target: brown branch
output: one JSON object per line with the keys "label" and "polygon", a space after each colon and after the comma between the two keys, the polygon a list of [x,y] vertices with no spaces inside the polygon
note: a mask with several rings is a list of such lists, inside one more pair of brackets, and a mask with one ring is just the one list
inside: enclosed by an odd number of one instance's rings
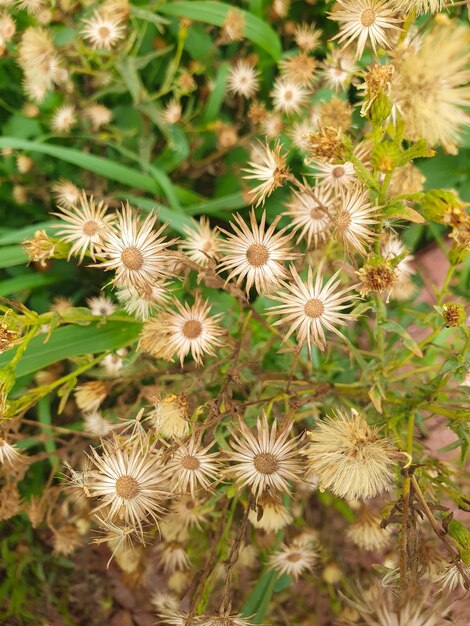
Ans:
{"label": "brown branch", "polygon": [[411,477],[411,482],[416,493],[417,498],[424,512],[430,523],[433,530],[442,542],[451,557],[454,564],[457,568],[463,579],[467,589],[470,589],[470,579],[463,567],[459,552],[449,540],[443,528],[439,526],[432,512],[425,499],[417,481],[413,474]]}

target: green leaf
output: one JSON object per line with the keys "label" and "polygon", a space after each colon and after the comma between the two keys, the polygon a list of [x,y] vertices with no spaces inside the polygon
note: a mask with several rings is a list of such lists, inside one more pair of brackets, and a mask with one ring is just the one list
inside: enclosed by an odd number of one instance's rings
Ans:
{"label": "green leaf", "polygon": [[149,9],[134,6],[130,5],[130,11],[131,15],[140,19],[153,23],[157,28],[159,32],[163,32],[163,26],[170,22],[156,13],[152,7],[147,8]]}
{"label": "green leaf", "polygon": [[241,209],[247,206],[246,200],[243,197],[242,193],[239,192],[232,194],[204,202],[185,207],[185,212],[191,215],[198,214],[215,215],[222,211],[222,217],[231,217],[226,213],[229,211]]}
{"label": "green leaf", "polygon": [[242,615],[246,617],[253,615],[252,623],[257,624],[262,624],[268,608],[277,578],[277,574],[272,570],[268,570],[260,577],[249,597],[242,609]]}
{"label": "green leaf", "polygon": [[29,273],[0,282],[0,296],[4,297],[24,290],[33,289],[56,283],[62,280],[61,276],[56,275],[37,273],[27,272]]}
{"label": "green leaf", "polygon": [[230,67],[229,63],[222,63],[219,69],[215,80],[213,89],[206,103],[204,113],[201,120],[206,123],[216,119],[224,100],[226,91],[225,89]]}
{"label": "green leaf", "polygon": [[[50,396],[45,396],[38,401],[38,418],[45,436],[44,445],[46,452],[50,453],[56,451],[56,446],[55,441],[51,427],[52,422],[51,417],[51,408],[50,403],[51,401]],[[51,455],[49,458],[49,463],[53,466],[58,458],[57,456]]]}
{"label": "green leaf", "polygon": [[46,222],[41,222],[19,229],[14,229],[10,232],[0,235],[0,246],[11,244],[20,243],[34,235],[37,230],[45,230],[47,234],[52,235],[55,231],[54,226],[60,223],[58,220],[50,220]]}
{"label": "green leaf", "polygon": [[398,334],[402,339],[405,347],[418,357],[422,357],[423,355],[417,343],[409,334],[405,329],[396,322],[392,320],[389,320],[382,323],[381,326],[386,330],[390,332]]}
{"label": "green leaf", "polygon": [[136,57],[129,57],[122,59],[116,63],[116,67],[119,72],[131,95],[134,103],[135,104],[139,103],[145,93],[139,74],[137,70],[136,61]]}
{"label": "green leaf", "polygon": [[147,198],[130,195],[125,195],[131,204],[147,211],[158,210],[160,221],[169,222],[172,228],[180,233],[184,233],[184,227],[192,225],[192,221],[189,216],[178,213],[167,207],[163,207],[158,203]]}
{"label": "green leaf", "polygon": [[[177,1],[161,5],[158,10],[163,14],[189,18],[222,27],[225,21],[226,15],[234,7],[229,4],[207,0],[200,1],[196,0],[189,1]],[[279,38],[275,31],[261,19],[243,10],[237,8],[236,10],[242,15],[245,21],[245,25],[243,33],[244,37],[257,44],[271,56],[276,62],[280,59],[282,50]]]}
{"label": "green leaf", "polygon": [[[85,326],[76,326],[70,325],[61,327],[53,331],[48,342],[44,343],[46,335],[42,334],[32,339],[18,363],[16,370],[17,378],[35,372],[61,360],[77,356],[99,353],[118,349],[133,342],[139,335],[142,325],[129,318],[129,322],[110,320],[105,324],[98,322]],[[0,367],[5,367],[11,360],[16,352],[16,348],[5,352],[0,357]]]}
{"label": "green leaf", "polygon": [[13,245],[0,248],[0,268],[6,268],[24,264],[28,261],[28,258],[22,247],[18,245]]}
{"label": "green leaf", "polygon": [[157,195],[161,190],[168,200],[174,211],[178,211],[183,215],[176,190],[166,173],[149,164],[144,164],[149,174],[139,172],[130,167],[119,164],[109,159],[89,154],[75,149],[49,144],[6,137],[1,137],[0,142],[0,149],[8,147],[14,149],[34,151],[51,156],[70,163],[109,179],[134,188],[138,188]]}

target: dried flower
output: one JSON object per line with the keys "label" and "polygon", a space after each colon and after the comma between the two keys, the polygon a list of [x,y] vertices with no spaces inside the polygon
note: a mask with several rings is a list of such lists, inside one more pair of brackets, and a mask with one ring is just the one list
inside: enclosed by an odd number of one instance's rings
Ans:
{"label": "dried flower", "polygon": [[281,315],[281,319],[273,324],[277,325],[287,323],[292,323],[283,341],[284,343],[295,331],[300,347],[306,342],[310,354],[313,343],[323,352],[326,348],[325,328],[331,331],[344,340],[343,334],[334,326],[345,326],[352,318],[350,314],[344,313],[344,309],[349,308],[355,298],[350,293],[355,286],[336,291],[341,281],[337,279],[339,271],[334,274],[324,285],[321,265],[314,280],[312,266],[308,268],[307,282],[303,282],[296,269],[292,265],[291,270],[291,281],[282,283],[283,292],[271,295],[270,298],[281,303],[269,308],[267,312]]}
{"label": "dried flower", "polygon": [[256,504],[256,510],[251,509],[248,518],[255,528],[260,528],[267,532],[276,532],[282,529],[293,521],[292,516],[287,508],[280,502],[278,498],[273,496],[270,492],[267,492],[259,497]]}
{"label": "dried flower", "polygon": [[215,230],[211,228],[210,223],[207,217],[202,216],[199,221],[194,223],[194,227],[185,227],[186,240],[180,246],[190,259],[203,266],[207,266],[211,260],[215,260],[219,257],[220,238]]}
{"label": "dried flower", "polygon": [[356,57],[361,58],[368,39],[374,52],[378,51],[376,46],[387,48],[391,47],[390,35],[386,29],[399,30],[396,24],[401,21],[394,16],[394,10],[388,0],[353,0],[348,3],[344,0],[337,0],[338,9],[329,14],[329,18],[340,23],[340,32],[334,37],[347,46],[357,39]]}
{"label": "dried flower", "polygon": [[98,49],[104,49],[109,50],[115,46],[117,42],[125,37],[125,27],[119,19],[107,13],[95,11],[92,17],[83,21],[85,26],[82,30],[82,35],[89,41],[93,48]]}
{"label": "dried flower", "polygon": [[92,129],[96,131],[100,129],[104,126],[110,123],[112,119],[112,111],[104,105],[98,103],[88,104],[85,108],[84,106],[83,112],[86,117],[89,121]]}
{"label": "dried flower", "polygon": [[152,446],[139,437],[130,442],[122,441],[115,439],[102,442],[102,454],[92,448],[89,457],[94,466],[89,485],[89,490],[91,497],[99,498],[101,502],[97,509],[106,508],[106,516],[112,521],[118,519],[136,526],[142,533],[142,523],[151,518],[156,524],[164,511],[163,504],[166,493],[162,490],[163,476],[159,457]]}
{"label": "dried flower", "polygon": [[287,212],[291,219],[291,225],[293,228],[293,233],[299,233],[297,243],[301,240],[305,239],[309,248],[313,244],[314,247],[325,240],[333,222],[333,216],[335,211],[334,202],[334,198],[331,190],[324,185],[319,184],[312,189],[305,186],[299,191],[294,191],[292,199],[287,205],[288,210]]}
{"label": "dried flower", "polygon": [[[142,349],[158,357],[171,360],[176,353],[182,366],[186,356],[190,353],[197,364],[202,365],[204,354],[214,355],[214,348],[223,345],[219,337],[225,332],[218,323],[222,314],[210,316],[211,306],[208,301],[204,302],[196,295],[195,303],[191,306],[187,303],[181,304],[177,299],[172,300],[176,310],[166,309],[160,316],[161,328],[152,336],[152,331],[154,327],[151,320],[144,325],[141,344]],[[165,331],[161,332],[164,327]]]}
{"label": "dried flower", "polygon": [[308,91],[298,83],[286,78],[280,78],[275,81],[274,88],[271,95],[273,100],[274,109],[289,115],[300,112],[301,108],[307,101]]}
{"label": "dried flower", "polygon": [[92,412],[97,410],[106,397],[108,392],[108,387],[106,383],[102,381],[97,380],[95,381],[89,381],[78,386],[75,391],[75,400],[79,408],[84,412]]}
{"label": "dried flower", "polygon": [[104,295],[89,297],[86,301],[92,315],[99,316],[107,316],[111,315],[115,312],[117,307],[109,297]]}
{"label": "dried flower", "polygon": [[238,430],[233,432],[231,443],[232,451],[227,453],[228,459],[234,464],[225,471],[235,478],[240,488],[248,485],[257,499],[267,490],[276,490],[280,492],[289,492],[289,481],[299,481],[303,470],[298,451],[298,442],[296,438],[288,440],[292,428],[292,424],[278,433],[276,421],[269,427],[265,413],[257,421],[257,435],[253,434],[244,422],[240,421]]}
{"label": "dried flower", "polygon": [[252,190],[252,193],[257,206],[264,203],[266,198],[270,196],[273,191],[282,185],[288,176],[288,170],[286,165],[285,156],[281,154],[282,146],[278,140],[272,150],[268,144],[260,144],[255,147],[255,160],[248,162],[249,168],[245,169],[244,179],[262,181],[259,185]]}
{"label": "dried flower", "polygon": [[286,228],[276,232],[276,227],[282,216],[277,216],[270,226],[266,229],[266,215],[264,211],[258,226],[254,210],[250,214],[250,228],[239,214],[235,215],[235,224],[231,222],[235,235],[223,229],[220,230],[229,238],[221,244],[221,248],[225,255],[219,266],[219,271],[229,271],[227,282],[235,277],[238,285],[246,278],[246,288],[247,294],[254,284],[258,293],[267,293],[283,278],[287,276],[282,261],[294,259],[296,255],[290,252],[290,242],[293,234],[285,235]]}
{"label": "dried flower", "polygon": [[166,104],[162,116],[165,122],[171,125],[173,125],[180,121],[182,113],[182,104],[173,98]]}
{"label": "dried flower", "polygon": [[315,168],[315,178],[319,180],[324,186],[327,189],[331,190],[337,194],[342,190],[349,188],[355,183],[357,183],[357,179],[354,168],[351,162],[334,163],[330,163],[318,160],[313,160],[309,163]]}
{"label": "dried flower", "polygon": [[373,510],[366,506],[362,506],[358,514],[357,520],[347,528],[346,535],[356,545],[362,549],[367,550],[382,550],[388,545],[390,538],[390,530],[381,528],[381,518]]}
{"label": "dried flower", "polygon": [[52,191],[58,205],[70,208],[79,202],[82,192],[74,183],[66,179],[61,178],[52,185]]}
{"label": "dried flower", "polygon": [[160,280],[151,285],[147,285],[141,288],[137,289],[131,285],[121,287],[116,294],[119,301],[128,313],[135,316],[139,319],[146,320],[157,311],[157,308],[168,303],[170,295],[168,290],[171,284],[170,281]]}
{"label": "dried flower", "polygon": [[87,251],[91,258],[95,261],[95,256],[98,251],[113,222],[113,216],[107,213],[108,207],[102,200],[97,206],[93,197],[87,198],[85,191],[82,191],[80,198],[80,206],[59,206],[60,213],[52,213],[65,222],[65,226],[61,224],[55,227],[60,229],[57,234],[66,242],[72,244],[69,253],[69,258],[75,254],[79,257],[80,264],[83,260]]}
{"label": "dried flower", "polygon": [[9,467],[14,467],[23,460],[21,452],[14,444],[10,444],[4,439],[0,436],[0,464]]}
{"label": "dried flower", "polygon": [[350,414],[340,411],[318,423],[316,428],[308,433],[310,443],[306,450],[310,469],[318,475],[321,489],[329,489],[337,496],[349,499],[365,499],[373,497],[386,490],[390,489],[393,478],[394,451],[388,441],[379,435],[377,429],[371,428],[360,414],[354,408]]}
{"label": "dried flower", "polygon": [[431,145],[440,144],[447,145],[459,142],[460,131],[469,123],[469,115],[463,108],[470,106],[469,71],[467,67],[470,60],[470,41],[467,27],[457,26],[453,21],[452,24],[437,26],[421,37],[419,47],[410,46],[401,53],[397,54],[393,62],[395,67],[395,78],[392,84],[392,96],[405,123],[406,137],[414,141],[423,138]]}
{"label": "dried flower", "polygon": [[77,123],[77,119],[75,111],[75,107],[72,105],[64,105],[55,110],[51,121],[51,125],[52,129],[56,132],[63,133],[68,133],[75,124]]}
{"label": "dried flower", "polygon": [[317,66],[317,60],[305,53],[302,53],[297,55],[291,56],[280,62],[280,68],[286,79],[303,87],[308,87],[312,84]]}
{"label": "dried flower", "polygon": [[316,30],[312,24],[302,23],[296,25],[296,29],[294,34],[294,38],[297,45],[304,50],[308,52],[313,50],[319,45],[321,37],[321,32]]}
{"label": "dried flower", "polygon": [[326,58],[322,68],[324,80],[329,87],[336,90],[346,90],[351,82],[358,69],[353,55],[346,51],[335,48],[331,52]]}
{"label": "dried flower", "polygon": [[193,437],[189,441],[179,443],[178,447],[166,465],[166,470],[171,481],[173,488],[184,493],[189,493],[194,497],[197,491],[201,489],[209,490],[212,482],[216,480],[220,473],[220,464],[217,459],[218,457],[218,452],[209,452],[215,442],[212,442],[204,447]]}
{"label": "dried flower", "polygon": [[163,438],[180,438],[185,436],[189,433],[188,408],[188,401],[184,396],[170,395],[162,399],[156,401],[153,409],[148,416],[156,430]]}
{"label": "dried flower", "polygon": [[231,67],[229,74],[227,85],[230,92],[236,95],[239,95],[249,99],[253,97],[259,89],[259,82],[258,78],[259,74],[250,62],[240,58],[235,65]]}
{"label": "dried flower", "polygon": [[153,229],[159,215],[150,213],[142,222],[127,203],[118,215],[118,226],[106,232],[102,248],[104,256],[107,260],[95,266],[109,270],[116,270],[116,275],[114,281],[121,285],[132,286],[138,290],[152,287],[158,279],[170,275],[171,271],[168,267],[169,253],[166,249],[177,241],[174,239],[167,242],[162,234],[166,228],[166,224],[162,225],[156,232]]}
{"label": "dried flower", "polygon": [[275,570],[281,575],[288,575],[296,581],[303,572],[312,570],[314,564],[318,557],[316,551],[305,546],[292,543],[291,545],[281,544],[279,551],[271,555],[269,559],[269,567]]}
{"label": "dried flower", "polygon": [[377,207],[372,206],[368,198],[368,191],[357,186],[346,190],[341,190],[341,196],[340,207],[335,217],[335,235],[342,240],[344,246],[352,248],[363,255],[367,254],[365,245],[370,243],[374,237],[374,233],[370,230],[370,226],[377,223],[375,216],[377,213]]}

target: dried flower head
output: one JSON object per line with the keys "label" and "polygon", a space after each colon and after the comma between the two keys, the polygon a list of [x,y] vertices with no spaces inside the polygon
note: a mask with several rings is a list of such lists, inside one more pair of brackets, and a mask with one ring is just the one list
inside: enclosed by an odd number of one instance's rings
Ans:
{"label": "dried flower head", "polygon": [[4,438],[0,437],[0,464],[1,464],[7,467],[14,467],[23,460],[21,451],[13,444],[8,443]]}
{"label": "dried flower head", "polygon": [[152,424],[158,433],[165,438],[179,438],[184,437],[189,433],[190,425],[189,423],[188,402],[185,396],[179,396],[172,394],[156,401],[153,409],[148,416]]}
{"label": "dried flower head", "polygon": [[82,192],[73,182],[63,178],[61,178],[52,185],[52,191],[56,201],[59,206],[65,206],[67,209],[78,204],[81,196]]}
{"label": "dried flower head", "polygon": [[318,556],[316,551],[303,545],[297,545],[294,541],[291,545],[281,544],[279,551],[271,555],[269,559],[269,567],[277,572],[281,575],[288,575],[296,581],[306,571],[312,571],[313,567]]}
{"label": "dried flower head", "polygon": [[239,59],[235,65],[231,67],[227,83],[228,89],[233,94],[242,96],[247,99],[251,98],[256,94],[259,89],[259,72],[255,69],[251,63],[243,59]]}
{"label": "dried flower head", "polygon": [[470,89],[468,85],[470,72],[467,68],[470,58],[470,39],[468,27],[453,23],[436,26],[421,37],[419,46],[410,46],[400,53],[396,54],[393,63],[395,67],[395,77],[392,83],[392,96],[405,123],[406,138],[415,141],[423,137],[430,145],[441,144],[445,146],[458,143],[461,130],[469,123],[469,115],[464,109],[470,105]]}
{"label": "dried flower head", "polygon": [[277,532],[282,529],[293,521],[293,517],[287,508],[280,502],[279,498],[268,492],[258,498],[256,505],[256,509],[251,509],[248,518],[255,528],[259,528],[267,532]]}
{"label": "dried flower head", "polygon": [[292,199],[287,205],[287,213],[291,219],[291,225],[293,229],[293,234],[298,233],[297,244],[302,238],[306,240],[308,247],[312,246],[317,247],[319,243],[325,241],[329,230],[331,230],[335,209],[333,192],[324,185],[318,184],[313,189],[305,185],[301,190],[294,190]]}
{"label": "dried flower head", "polygon": [[83,21],[84,27],[81,32],[85,39],[87,39],[93,48],[98,49],[104,49],[109,50],[115,46],[119,41],[125,37],[125,26],[118,17],[114,17],[107,12],[103,12],[95,11],[92,17]]}
{"label": "dried flower head", "polygon": [[85,431],[97,437],[104,437],[108,436],[111,432],[113,428],[113,424],[106,419],[99,411],[95,410],[84,415],[84,427]]}
{"label": "dried flower head", "polygon": [[307,102],[308,92],[302,85],[295,81],[286,77],[279,78],[275,81],[272,93],[273,104],[275,110],[289,115],[300,112],[302,107]]}
{"label": "dried flower head", "polygon": [[233,465],[225,471],[231,476],[234,476],[239,487],[248,486],[257,498],[268,490],[275,490],[279,492],[289,492],[289,482],[299,481],[303,472],[303,468],[298,451],[298,438],[289,439],[293,424],[287,425],[279,434],[276,421],[269,427],[266,415],[263,413],[262,417],[257,419],[257,431],[255,436],[244,422],[240,421],[238,430],[233,432],[230,443],[232,450],[226,454]]}
{"label": "dried flower head", "polygon": [[101,104],[97,103],[87,105],[83,110],[83,113],[88,120],[92,129],[96,131],[107,125],[111,122],[112,118],[112,111],[107,107]]}
{"label": "dried flower head", "polygon": [[309,163],[315,170],[315,177],[323,184],[325,188],[331,190],[337,195],[340,191],[349,188],[355,184],[358,180],[356,176],[353,164],[349,161],[337,163],[331,163],[320,160],[313,160]]}
{"label": "dried flower head", "polygon": [[287,80],[298,84],[304,87],[309,87],[312,83],[315,76],[317,65],[316,59],[305,53],[301,53],[290,57],[289,57],[280,62],[279,64],[281,71]]}
{"label": "dried flower head", "polygon": [[79,408],[84,412],[92,412],[97,410],[108,394],[108,385],[103,381],[95,380],[97,381],[88,381],[78,386],[75,391],[75,400]]}
{"label": "dried flower head", "polygon": [[377,223],[375,217],[377,213],[377,207],[372,206],[368,196],[368,191],[360,187],[356,186],[345,190],[341,190],[341,198],[338,210],[335,217],[335,229],[334,233],[343,243],[346,248],[351,248],[359,252],[360,254],[365,255],[367,251],[365,245],[371,243],[374,238],[374,233],[369,227]]}
{"label": "dried flower head", "polygon": [[416,15],[420,15],[424,13],[437,13],[443,10],[446,5],[446,0],[391,0],[391,4],[396,11],[400,11],[406,14],[412,11],[416,11]]}
{"label": "dried flower head", "polygon": [[312,24],[308,24],[304,22],[296,25],[294,36],[295,41],[298,46],[304,50],[308,52],[313,50],[319,45],[321,37],[321,32],[316,30]]}
{"label": "dried flower head", "polygon": [[43,268],[47,265],[47,261],[54,258],[57,246],[55,241],[48,236],[45,230],[37,230],[32,239],[27,240],[22,243],[23,248],[28,257],[29,261],[40,264]]}
{"label": "dried flower head", "polygon": [[171,125],[177,124],[180,121],[182,113],[182,106],[180,102],[172,98],[166,105],[162,114],[162,116],[165,122]]}
{"label": "dried flower head", "polygon": [[218,461],[219,452],[208,452],[213,447],[214,441],[208,445],[203,447],[200,442],[193,437],[189,441],[180,443],[171,458],[166,464],[166,470],[172,485],[173,489],[183,493],[190,493],[193,497],[199,489],[209,490],[212,483],[216,481],[220,473],[220,464]]}
{"label": "dried flower head", "polygon": [[387,528],[380,528],[381,518],[370,508],[366,506],[362,506],[358,514],[356,521],[347,528],[346,533],[348,538],[356,545],[360,548],[368,551],[375,550],[382,550],[390,543],[390,530]]}
{"label": "dried flower head", "polygon": [[356,273],[359,277],[362,284],[359,290],[362,296],[375,292],[381,294],[387,294],[386,297],[387,302],[394,287],[398,279],[398,276],[395,268],[391,262],[380,257],[372,256],[363,267],[359,269]]}
{"label": "dried flower head", "polygon": [[152,337],[151,333],[154,327],[151,320],[144,325],[141,344],[142,349],[158,357],[172,360],[174,355],[178,355],[182,367],[186,356],[190,353],[197,364],[202,365],[204,354],[214,355],[214,348],[223,345],[220,336],[224,334],[224,330],[218,323],[222,314],[210,315],[211,306],[208,301],[204,302],[198,294],[192,307],[187,302],[182,304],[176,299],[172,300],[176,309],[167,309],[160,315],[161,327]]}
{"label": "dried flower head", "polygon": [[338,291],[339,282],[338,278],[339,270],[323,285],[322,265],[319,267],[315,279],[311,265],[308,269],[307,282],[302,281],[295,267],[291,266],[291,280],[281,283],[284,291],[271,295],[270,298],[281,303],[268,309],[269,313],[280,314],[281,318],[274,325],[290,323],[290,327],[283,341],[284,343],[295,331],[300,346],[306,343],[310,354],[313,344],[323,351],[326,347],[325,329],[331,331],[344,340],[344,336],[335,326],[344,326],[354,318],[343,310],[350,307],[355,297],[350,293],[355,286],[350,286]]}
{"label": "dried flower head", "polygon": [[152,287],[158,279],[171,274],[168,264],[170,256],[167,248],[176,242],[175,238],[167,242],[163,233],[167,224],[162,225],[157,231],[153,230],[159,215],[150,213],[143,222],[127,203],[118,215],[118,223],[117,228],[110,229],[106,232],[102,248],[102,253],[107,260],[95,266],[102,267],[106,270],[115,270],[116,274],[114,282],[121,285],[132,286],[138,290]]}
{"label": "dried flower head", "polygon": [[147,320],[150,316],[155,314],[159,307],[167,304],[170,298],[169,288],[172,282],[164,280],[160,280],[151,285],[147,285],[138,289],[130,285],[119,288],[116,294],[119,301],[127,312],[131,315],[133,315],[142,320]]}
{"label": "dried flower head", "polygon": [[86,252],[94,260],[98,251],[113,222],[113,215],[107,214],[108,206],[102,201],[96,206],[93,196],[88,198],[83,190],[79,199],[80,206],[58,206],[60,212],[54,214],[66,223],[65,226],[61,224],[55,227],[61,229],[56,233],[66,242],[72,244],[69,253],[69,258],[76,254],[79,258],[79,263],[83,262]]}
{"label": "dried flower head", "polygon": [[328,87],[337,90],[346,90],[349,86],[354,76],[358,71],[358,67],[355,62],[354,56],[347,51],[334,48],[326,58],[322,67],[323,77]]}
{"label": "dried flower head", "polygon": [[361,58],[368,40],[375,53],[378,46],[390,49],[391,43],[389,29],[393,31],[400,30],[396,24],[401,20],[393,16],[395,12],[388,0],[353,0],[349,2],[342,0],[337,0],[338,8],[329,14],[329,18],[340,23],[340,30],[334,39],[339,39],[339,42],[348,45],[357,39],[356,57]]}
{"label": "dried flower head", "polygon": [[322,127],[327,127],[340,130],[343,132],[347,131],[351,128],[352,122],[352,114],[353,110],[351,106],[346,100],[337,97],[333,97],[328,100],[320,104],[318,111],[319,119],[318,124]]}
{"label": "dried flower head", "polygon": [[54,131],[60,133],[68,133],[77,122],[77,119],[74,105],[64,105],[55,110],[51,122],[51,126]]}
{"label": "dried flower head", "polygon": [[235,223],[231,223],[234,234],[222,229],[223,233],[227,235],[227,240],[221,244],[221,248],[225,255],[219,266],[219,271],[228,271],[227,282],[235,277],[238,285],[245,279],[247,294],[253,285],[259,293],[267,293],[287,275],[282,261],[294,259],[296,255],[291,252],[290,245],[292,234],[285,235],[286,228],[276,232],[276,227],[282,216],[278,215],[266,230],[266,215],[264,211],[259,226],[256,220],[254,208],[250,213],[250,228],[239,214],[235,215]]}
{"label": "dried flower head", "polygon": [[329,128],[320,128],[317,132],[311,134],[308,141],[311,155],[314,158],[329,160],[334,159],[338,159],[342,160],[345,149],[344,141],[341,135],[341,131],[339,129]]}
{"label": "dried flower head", "polygon": [[89,308],[92,315],[99,316],[107,316],[111,315],[115,312],[117,307],[109,297],[104,295],[90,297],[86,301],[87,305]]}
{"label": "dried flower head", "polygon": [[167,494],[162,490],[163,476],[160,458],[153,447],[144,438],[139,437],[130,442],[119,438],[103,441],[101,454],[92,448],[89,457],[94,467],[90,477],[89,490],[91,497],[97,498],[101,501],[96,510],[105,510],[106,519],[113,521],[118,519],[135,526],[142,532],[142,524],[151,519],[157,524],[163,513],[164,509],[164,500]]}
{"label": "dried flower head", "polygon": [[387,440],[380,436],[377,429],[371,428],[366,421],[356,410],[352,409],[350,413],[339,411],[333,416],[319,422],[313,431],[308,432],[310,443],[306,450],[310,469],[318,475],[320,488],[330,490],[337,496],[349,499],[365,499],[373,497],[390,488],[394,475],[393,468],[395,451]]}
{"label": "dried flower head", "polygon": [[190,560],[182,544],[176,541],[169,542],[163,543],[158,546],[159,560],[165,573],[170,574],[175,571],[185,570],[190,568]]}
{"label": "dried flower head", "polygon": [[278,188],[284,183],[288,176],[288,169],[286,165],[285,155],[281,154],[282,146],[278,140],[272,150],[267,143],[255,146],[255,159],[248,163],[249,167],[245,171],[244,179],[262,181],[259,185],[252,190],[252,193],[257,206],[264,203],[266,198],[270,196],[273,191]]}
{"label": "dried flower head", "polygon": [[219,256],[220,238],[217,232],[211,228],[209,220],[206,216],[202,216],[199,221],[194,223],[194,227],[185,227],[186,240],[181,243],[181,248],[187,255],[190,259],[203,266],[207,266],[212,260],[216,260]]}
{"label": "dried flower head", "polygon": [[222,34],[230,41],[238,41],[242,39],[244,34],[245,26],[245,18],[242,12],[235,8],[230,8],[227,13],[223,25]]}
{"label": "dried flower head", "polygon": [[53,84],[63,82],[66,77],[66,73],[57,54],[50,34],[46,29],[39,27],[29,27],[23,32],[18,49],[18,61],[24,73],[25,79],[25,89],[27,93],[34,101],[41,103],[44,99],[48,90],[52,88]]}

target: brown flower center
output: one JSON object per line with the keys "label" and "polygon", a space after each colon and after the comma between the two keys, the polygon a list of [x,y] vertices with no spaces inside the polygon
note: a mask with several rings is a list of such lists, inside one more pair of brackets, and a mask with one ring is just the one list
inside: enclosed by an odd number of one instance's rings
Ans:
{"label": "brown flower center", "polygon": [[200,465],[200,461],[195,457],[190,455],[186,455],[182,460],[181,464],[184,469],[191,470],[195,470],[199,469]]}
{"label": "brown flower center", "polygon": [[260,267],[267,263],[269,259],[269,252],[266,246],[262,244],[253,244],[247,249],[246,256],[248,261],[251,266],[256,267]]}
{"label": "brown flower center", "polygon": [[332,172],[332,176],[336,178],[340,178],[345,175],[345,171],[344,167],[340,166],[337,166],[333,168]]}
{"label": "brown flower center", "polygon": [[137,496],[140,490],[138,482],[133,477],[125,475],[126,476],[122,476],[116,481],[115,488],[117,495],[126,500],[131,500]]}
{"label": "brown flower center", "polygon": [[202,329],[202,325],[199,321],[195,320],[189,320],[184,323],[182,328],[182,332],[184,336],[188,339],[194,339],[201,335]]}
{"label": "brown flower center", "polygon": [[275,456],[271,453],[260,453],[255,456],[253,462],[255,467],[257,471],[263,474],[271,474],[275,472],[279,469],[279,463]]}
{"label": "brown flower center", "polygon": [[290,553],[287,557],[287,561],[292,562],[296,562],[300,561],[302,557],[300,553],[298,552],[292,552],[294,553]]}
{"label": "brown flower center", "polygon": [[307,301],[304,307],[304,312],[308,317],[315,318],[321,317],[324,312],[324,304],[318,299],[314,298]]}
{"label": "brown flower center", "polygon": [[98,34],[103,40],[108,38],[110,34],[110,30],[109,28],[105,26],[101,26],[98,30]]}
{"label": "brown flower center", "polygon": [[351,217],[348,211],[339,211],[336,218],[336,228],[341,231],[346,231],[349,227],[351,223]]}
{"label": "brown flower center", "polygon": [[284,99],[287,101],[292,100],[293,96],[293,92],[290,90],[286,90],[284,94]]}
{"label": "brown flower center", "polygon": [[142,253],[138,249],[134,247],[128,247],[123,250],[121,254],[121,260],[125,267],[130,270],[138,271],[142,267],[144,260]]}
{"label": "brown flower center", "polygon": [[86,222],[85,222],[83,226],[83,232],[86,236],[91,237],[96,234],[99,228],[98,224],[94,220],[90,220]]}
{"label": "brown flower center", "polygon": [[376,14],[372,9],[368,8],[363,11],[361,15],[361,22],[364,27],[369,27],[375,22]]}

